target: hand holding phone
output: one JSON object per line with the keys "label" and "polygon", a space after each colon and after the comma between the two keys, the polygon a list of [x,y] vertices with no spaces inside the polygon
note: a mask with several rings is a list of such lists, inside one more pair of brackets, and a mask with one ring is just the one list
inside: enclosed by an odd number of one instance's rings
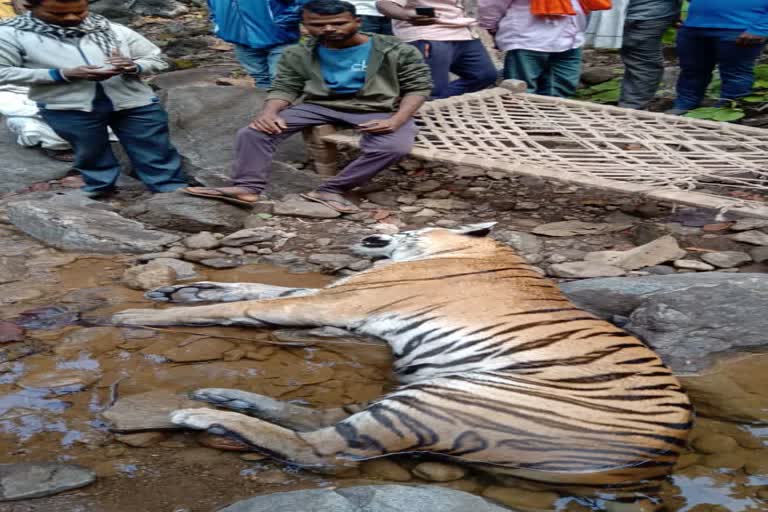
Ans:
{"label": "hand holding phone", "polygon": [[410,16],[407,20],[410,24],[418,26],[423,25],[431,25],[437,23],[438,21],[434,7],[415,7],[415,14]]}
{"label": "hand holding phone", "polygon": [[415,11],[417,15],[422,16],[433,18],[435,17],[435,8],[433,7],[417,7],[416,6]]}

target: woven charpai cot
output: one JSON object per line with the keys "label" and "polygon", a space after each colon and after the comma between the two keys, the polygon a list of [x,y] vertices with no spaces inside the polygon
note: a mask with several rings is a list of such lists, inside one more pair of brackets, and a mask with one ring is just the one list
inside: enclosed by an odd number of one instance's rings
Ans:
{"label": "woven charpai cot", "polygon": [[[626,193],[639,193],[660,200],[727,210],[768,218],[768,130],[667,115],[523,93],[524,83],[506,80],[500,87],[462,96],[428,102],[416,116],[420,129],[411,155],[423,159],[477,166],[485,169],[537,176]],[[324,141],[357,146],[358,136],[338,133],[324,136]]]}

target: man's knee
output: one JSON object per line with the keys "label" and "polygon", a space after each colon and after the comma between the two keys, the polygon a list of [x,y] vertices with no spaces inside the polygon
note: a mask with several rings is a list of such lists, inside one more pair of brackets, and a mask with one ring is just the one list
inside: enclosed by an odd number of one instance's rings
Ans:
{"label": "man's knee", "polygon": [[270,135],[247,126],[247,127],[240,128],[236,134],[236,141],[241,142],[252,143],[269,140],[272,136]]}
{"label": "man's knee", "polygon": [[411,151],[413,144],[413,140],[402,141],[396,140],[394,141],[389,141],[372,144],[363,150],[364,153],[379,154],[385,154],[393,156],[391,157],[401,158],[407,156]]}

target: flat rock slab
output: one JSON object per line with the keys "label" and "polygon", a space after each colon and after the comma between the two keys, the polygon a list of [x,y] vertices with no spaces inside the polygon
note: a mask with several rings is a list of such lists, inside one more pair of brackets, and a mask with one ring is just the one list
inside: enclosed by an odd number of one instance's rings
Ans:
{"label": "flat rock slab", "polygon": [[9,219],[15,226],[29,235],[47,244],[60,249],[82,252],[109,253],[142,253],[159,251],[165,246],[179,240],[178,236],[146,228],[143,224],[123,217],[116,213],[103,209],[103,204],[69,194],[51,194],[45,199],[23,199],[9,203],[7,210]]}
{"label": "flat rock slab", "polygon": [[566,237],[584,235],[597,235],[621,231],[630,228],[632,225],[628,223],[592,223],[574,220],[569,221],[561,221],[539,225],[532,230],[533,234],[554,237]]}
{"label": "flat rock slab", "polygon": [[205,404],[191,400],[181,395],[177,395],[162,391],[152,391],[119,398],[112,407],[101,414],[111,424],[110,431],[125,433],[155,430],[176,430],[181,428],[169,421],[170,413],[178,409],[204,407]]}
{"label": "flat rock slab", "polygon": [[453,512],[509,512],[509,509],[468,493],[439,487],[392,485],[377,485],[332,489],[323,489],[292,491],[259,496],[238,502],[220,510],[220,512],[296,512],[301,511],[324,512],[424,512],[428,511]]}
{"label": "flat rock slab", "polygon": [[768,294],[768,274],[708,272],[704,274],[694,274],[594,279],[562,284],[560,289],[577,304],[605,319],[626,318],[623,328],[640,337],[659,353],[676,373],[689,373],[705,369],[716,360],[717,356],[740,350],[751,350],[768,345],[765,334],[768,330],[768,318],[765,313]]}
{"label": "flat rock slab", "polygon": [[18,464],[0,464],[0,501],[10,501],[42,497],[85,486],[95,481],[96,477],[93,471],[76,465],[53,463],[20,463]]}
{"label": "flat rock slab", "polygon": [[155,195],[143,203],[144,211],[135,217],[138,221],[155,226],[186,232],[215,231],[232,232],[240,229],[251,211],[247,208],[237,206],[218,200],[201,198],[178,192],[166,194]]}
{"label": "flat rock slab", "polygon": [[[230,185],[231,165],[234,153],[234,144],[237,132],[249,124],[263,103],[266,93],[255,89],[210,85],[191,85],[171,88],[162,92],[169,115],[171,130],[174,143],[184,158],[186,171],[207,186],[217,186]],[[277,149],[267,192],[269,196],[279,198],[289,193],[303,192],[314,189],[322,180],[318,175],[303,172],[280,162],[304,160],[306,156],[302,136],[298,134],[281,143]]]}
{"label": "flat rock slab", "polygon": [[39,149],[24,147],[15,143],[16,137],[7,128],[4,122],[0,122],[0,195],[21,190],[35,183],[58,179],[64,177],[71,167],[71,164],[54,160],[44,155]]}

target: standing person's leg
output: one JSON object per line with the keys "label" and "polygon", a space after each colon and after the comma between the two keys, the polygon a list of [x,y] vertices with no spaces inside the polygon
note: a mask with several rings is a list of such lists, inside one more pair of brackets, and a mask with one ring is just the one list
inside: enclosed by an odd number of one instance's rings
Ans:
{"label": "standing person's leg", "polygon": [[503,74],[505,79],[514,79],[524,81],[528,86],[527,92],[532,93],[541,93],[539,86],[539,82],[542,76],[548,70],[548,53],[530,50],[516,49],[506,51]]}
{"label": "standing person's leg", "polygon": [[681,114],[698,107],[705,95],[707,87],[712,79],[712,74],[717,62],[717,39],[711,35],[711,29],[688,28],[684,27],[678,31],[677,42],[677,51],[679,59],[680,73],[676,88],[677,96],[672,113]]}
{"label": "standing person's leg", "polygon": [[269,56],[269,50],[253,48],[243,45],[235,44],[235,54],[238,60],[245,70],[254,80],[257,88],[265,89],[270,87],[271,81],[268,54]]}
{"label": "standing person's leg", "polygon": [[[409,120],[395,132],[387,134],[362,134],[360,147],[361,153],[359,157],[350,163],[337,175],[327,180],[315,191],[303,195],[305,198],[323,203],[343,213],[351,213],[359,210],[356,206],[344,198],[342,194],[351,189],[366,183],[377,174],[398,161],[410,152],[416,135],[417,129],[413,120]],[[342,118],[347,124],[358,125],[376,119],[390,118],[391,114],[387,113],[365,114],[356,114],[342,113]]]}
{"label": "standing person's leg", "polygon": [[664,33],[674,22],[675,18],[666,17],[652,20],[629,20],[624,24],[623,40],[621,55],[625,68],[620,97],[618,106],[626,108],[643,109],[653,100],[663,77],[664,66],[662,37]]}
{"label": "standing person's leg", "polygon": [[754,69],[756,61],[761,54],[765,45],[743,46],[736,45],[735,41],[743,31],[737,30],[722,30],[712,31],[717,40],[718,53],[718,65],[722,84],[721,89],[721,98],[730,100],[740,98],[751,94],[755,78]]}
{"label": "standing person's leg", "polygon": [[478,39],[464,41],[459,41],[454,43],[457,49],[450,70],[461,78],[451,82],[448,91],[448,97],[478,91],[494,85],[499,74],[482,42]]}
{"label": "standing person's leg", "polygon": [[272,80],[274,80],[277,70],[278,64],[284,50],[293,44],[280,44],[266,49],[267,53],[267,61],[270,84],[271,85]]}
{"label": "standing person's leg", "polygon": [[274,135],[265,133],[246,126],[237,132],[235,143],[235,155],[233,163],[232,187],[190,187],[184,190],[190,194],[244,204],[253,204],[259,200],[259,196],[267,186],[273,155],[279,143],[307,126],[345,122],[336,111],[320,106],[308,104],[301,104],[283,110],[279,115],[286,123],[287,127],[282,133]]}
{"label": "standing person's leg", "polygon": [[159,103],[154,103],[145,106],[113,112],[109,114],[109,123],[134,166],[137,177],[153,192],[171,192],[187,185],[186,177],[182,170],[181,156],[172,144],[170,138],[167,113]]}
{"label": "standing person's leg", "polygon": [[582,60],[582,48],[576,48],[562,52],[551,53],[549,60],[549,77],[548,92],[543,94],[550,96],[563,97],[565,98],[573,96],[578,85],[580,77]]}
{"label": "standing person's leg", "polygon": [[108,132],[108,113],[99,112],[68,111],[40,109],[40,114],[43,119],[57,134],[71,145],[75,154],[74,166],[81,174],[85,183],[83,191],[90,195],[98,196],[113,190],[120,173],[120,166],[111,149]]}
{"label": "standing person's leg", "polygon": [[393,34],[391,22],[390,18],[385,16],[367,15],[360,16],[362,20],[361,31],[392,36]]}
{"label": "standing person's leg", "polygon": [[424,58],[426,64],[429,66],[433,82],[432,97],[437,99],[448,97],[451,83],[450,76],[450,69],[454,59],[455,47],[455,43],[448,41],[434,41],[420,40],[410,43],[418,48]]}

